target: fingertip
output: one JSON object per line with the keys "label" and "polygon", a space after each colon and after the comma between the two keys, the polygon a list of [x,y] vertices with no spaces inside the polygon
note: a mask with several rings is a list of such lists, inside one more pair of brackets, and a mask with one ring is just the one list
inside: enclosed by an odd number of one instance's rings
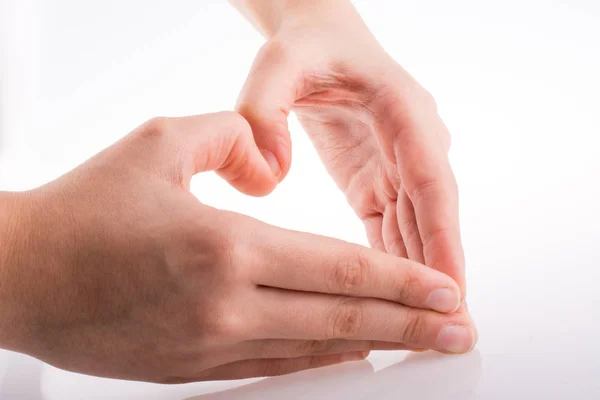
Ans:
{"label": "fingertip", "polygon": [[462,354],[470,351],[476,346],[476,335],[475,331],[471,326],[465,325],[449,324],[442,329],[438,336],[437,341],[438,347],[444,352],[452,354]]}
{"label": "fingertip", "polygon": [[281,166],[277,158],[274,153],[268,150],[262,149],[260,151],[266,161],[271,169],[274,175],[277,178],[278,182],[281,176]]}
{"label": "fingertip", "polygon": [[475,345],[478,341],[479,337],[477,328],[473,318],[471,314],[468,309],[466,301],[463,299],[458,309],[456,312],[465,314],[473,330],[474,334],[474,339]]}
{"label": "fingertip", "polygon": [[435,311],[443,313],[453,313],[459,308],[460,304],[460,294],[456,288],[450,288],[447,287],[443,288],[438,288],[433,290],[428,297],[427,302],[427,307]]}
{"label": "fingertip", "polygon": [[257,146],[250,123],[245,117],[236,112],[227,111],[216,114],[218,118],[223,118],[228,121],[231,131],[236,137],[227,158],[217,171],[219,175],[225,179],[235,188],[245,194],[252,196],[259,197],[267,195],[275,189],[279,182],[280,168],[274,154]]}
{"label": "fingertip", "polygon": [[244,194],[255,197],[263,197],[268,195],[274,191],[278,183],[275,177],[270,173],[268,177],[263,175],[261,178],[243,179],[228,179],[219,172],[218,174],[227,180],[229,184]]}
{"label": "fingertip", "polygon": [[460,309],[462,302],[461,290],[459,286],[453,278],[446,274],[429,267],[425,266],[427,274],[427,280],[425,281],[424,288],[430,290],[425,301],[425,308],[442,313],[453,313]]}
{"label": "fingertip", "polygon": [[291,139],[287,123],[287,114],[281,110],[281,115],[276,115],[278,111],[270,112],[258,110],[256,107],[245,107],[239,111],[246,119],[250,125],[254,139],[261,152],[266,151],[270,152],[273,156],[273,161],[272,169],[274,172],[278,166],[278,173],[275,174],[279,183],[283,180],[291,168],[292,148]]}

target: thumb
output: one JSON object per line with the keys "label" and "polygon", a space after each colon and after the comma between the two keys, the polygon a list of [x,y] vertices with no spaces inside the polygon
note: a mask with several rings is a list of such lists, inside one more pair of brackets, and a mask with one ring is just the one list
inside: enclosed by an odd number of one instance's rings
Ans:
{"label": "thumb", "polygon": [[287,120],[292,106],[296,99],[298,70],[296,71],[295,63],[291,62],[289,53],[283,46],[274,42],[268,42],[259,52],[255,60],[239,97],[236,108],[238,112],[246,118],[251,125],[256,143],[260,149],[274,154],[277,162],[271,164],[274,173],[280,181],[285,177],[291,165],[291,142]]}
{"label": "thumb", "polygon": [[[277,179],[255,143],[248,122],[236,112],[220,112],[218,113],[176,118],[159,118],[149,122],[151,133],[147,136],[167,138],[166,142],[159,144],[162,153],[175,162],[168,162],[166,175],[173,178],[177,183],[188,189],[193,175],[206,171],[215,171],[235,188],[248,195],[262,196],[271,192],[277,186]],[[176,156],[172,156],[169,150],[173,150]]]}

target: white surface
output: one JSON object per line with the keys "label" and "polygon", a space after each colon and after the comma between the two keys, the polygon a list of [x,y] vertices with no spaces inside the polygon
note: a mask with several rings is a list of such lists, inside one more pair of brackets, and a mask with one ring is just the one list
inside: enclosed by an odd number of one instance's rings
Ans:
{"label": "white surface", "polygon": [[[56,370],[26,357],[0,352],[0,399],[200,399],[259,398],[429,399],[440,398],[465,399],[600,399],[600,289],[599,247],[600,241],[600,113],[600,3],[594,0],[418,1],[357,1],[360,11],[388,51],[434,93],[453,136],[452,160],[461,189],[461,216],[468,268],[469,306],[480,330],[480,342],[475,352],[463,357],[420,355],[404,360],[405,353],[374,353],[366,362],[259,381],[205,383],[166,387],[85,377]],[[54,178],[111,143],[151,116],[193,114],[231,108],[261,39],[224,1],[150,1],[0,0],[2,38],[0,188],[25,189]],[[205,202],[249,214],[274,224],[366,243],[361,225],[325,173],[310,143],[293,120],[294,161],[290,175],[274,194],[261,200],[242,197],[210,174],[197,178],[192,189]],[[298,194],[311,193],[300,203]]]}

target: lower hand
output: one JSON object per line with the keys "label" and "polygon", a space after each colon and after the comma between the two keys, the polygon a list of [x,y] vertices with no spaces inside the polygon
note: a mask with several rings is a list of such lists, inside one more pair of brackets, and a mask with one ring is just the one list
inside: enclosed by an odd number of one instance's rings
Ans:
{"label": "lower hand", "polygon": [[152,120],[68,174],[36,190],[20,194],[1,194],[20,204],[14,214],[10,257],[0,257],[0,347],[27,353],[60,368],[99,376],[167,383],[229,379],[281,374],[362,358],[372,349],[425,348],[453,352],[468,351],[475,342],[472,324],[463,313],[451,313],[459,306],[459,288],[450,277],[420,264],[339,240],[281,229],[235,213],[218,210],[200,203],[188,190],[192,174],[213,169],[242,192],[257,195],[268,193],[276,184],[276,178],[254,143],[249,125],[236,113],[229,112],[192,117]]}

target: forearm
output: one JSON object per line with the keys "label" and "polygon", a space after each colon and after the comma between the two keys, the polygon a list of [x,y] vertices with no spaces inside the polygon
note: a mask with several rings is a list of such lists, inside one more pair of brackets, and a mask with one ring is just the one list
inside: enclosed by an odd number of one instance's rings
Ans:
{"label": "forearm", "polygon": [[19,323],[21,311],[18,305],[23,299],[25,283],[20,279],[19,266],[19,256],[22,252],[28,239],[24,233],[24,227],[28,222],[25,216],[25,194],[20,193],[0,192],[0,348],[14,350],[19,337],[24,334]]}
{"label": "forearm", "polygon": [[348,18],[355,18],[357,15],[352,5],[350,0],[229,0],[231,4],[263,34],[267,38],[273,36],[281,29],[282,25],[289,24],[299,23],[304,20],[322,19],[325,21],[334,17],[339,20],[339,17]]}

